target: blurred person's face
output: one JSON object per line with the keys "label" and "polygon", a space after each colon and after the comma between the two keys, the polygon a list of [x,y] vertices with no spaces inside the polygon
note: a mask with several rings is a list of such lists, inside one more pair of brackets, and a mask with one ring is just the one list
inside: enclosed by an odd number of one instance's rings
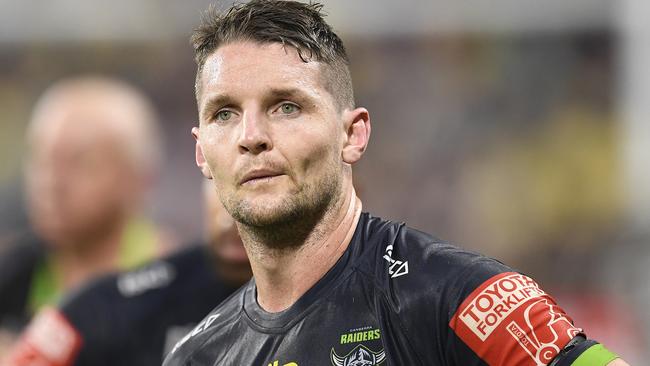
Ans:
{"label": "blurred person's face", "polygon": [[79,96],[74,98],[65,98],[50,106],[33,131],[30,142],[31,151],[26,169],[27,175],[27,190],[31,218],[36,231],[52,245],[77,245],[100,235],[122,220],[136,190],[134,168],[127,158],[116,129],[116,120],[124,111],[120,111],[118,106],[111,105],[110,98],[106,100],[97,96]]}
{"label": "blurred person's face", "polygon": [[255,227],[289,223],[315,212],[322,212],[340,192],[344,164],[349,164],[341,156],[346,140],[345,118],[351,118],[349,110],[340,111],[330,93],[325,88],[319,62],[303,62],[294,49],[277,44],[260,44],[249,42],[234,42],[220,47],[207,59],[202,71],[199,101],[200,128],[194,128],[193,133],[197,139],[197,161],[205,177],[212,178],[226,208],[237,221]]}

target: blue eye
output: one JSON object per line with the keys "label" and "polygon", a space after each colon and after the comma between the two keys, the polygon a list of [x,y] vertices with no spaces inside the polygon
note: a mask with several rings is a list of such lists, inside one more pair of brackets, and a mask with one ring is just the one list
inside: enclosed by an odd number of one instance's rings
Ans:
{"label": "blue eye", "polygon": [[295,113],[298,109],[299,108],[295,105],[290,103],[285,103],[281,105],[280,110],[281,108],[282,113],[286,114],[290,114]]}
{"label": "blue eye", "polygon": [[225,121],[229,120],[232,116],[232,112],[231,111],[223,110],[221,111],[219,111],[215,116],[216,119],[219,120]]}

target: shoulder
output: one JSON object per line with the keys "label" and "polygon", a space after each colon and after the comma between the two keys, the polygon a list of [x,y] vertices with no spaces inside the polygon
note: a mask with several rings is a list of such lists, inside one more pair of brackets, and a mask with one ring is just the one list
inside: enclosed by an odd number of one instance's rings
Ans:
{"label": "shoulder", "polygon": [[[394,289],[400,292],[417,293],[431,301],[438,301],[443,305],[447,305],[453,308],[455,304],[459,304],[460,300],[483,283],[497,275],[514,271],[496,259],[462,248],[454,244],[441,240],[419,231],[405,226],[402,233],[391,247],[386,247],[384,257],[390,277],[384,277],[387,281],[391,281]],[[390,262],[400,260],[408,264],[409,274],[402,282],[398,282],[396,276],[400,273],[395,273],[390,268],[396,264]],[[436,293],[420,291],[427,288],[435,289]]]}
{"label": "shoulder", "polygon": [[252,279],[250,282],[240,288],[231,295],[215,308],[206,316],[189,332],[181,339],[180,339],[166,357],[164,365],[177,365],[187,360],[209,340],[214,338],[218,332],[227,332],[231,326],[238,323],[242,315],[244,304],[244,295],[246,291],[255,286]]}
{"label": "shoulder", "polygon": [[44,246],[39,240],[30,237],[19,241],[0,251],[0,290],[4,287],[13,285],[17,278],[25,277],[30,278],[38,263],[45,259],[46,253]]}
{"label": "shoulder", "polygon": [[[404,305],[404,297],[399,296],[403,293],[409,293],[408,299],[418,300],[433,296],[435,300],[444,294],[446,300],[450,300],[476,288],[490,278],[501,273],[513,271],[512,269],[495,259],[459,247],[434,236],[412,228],[403,223],[368,216],[362,229],[363,254],[359,255],[359,269],[368,273],[379,288],[385,292],[390,298]],[[435,289],[435,291],[423,291],[426,289]]]}
{"label": "shoulder", "polygon": [[29,317],[27,306],[28,299],[32,284],[34,274],[38,268],[44,261],[46,254],[44,246],[39,240],[31,237],[26,237],[16,242],[1,251],[0,256],[0,300],[0,326],[4,327],[15,328],[14,330],[18,330],[24,326]]}
{"label": "shoulder", "polygon": [[497,260],[462,248],[410,227],[405,224],[369,217],[365,224],[370,228],[366,236],[364,254],[357,271],[364,273],[368,281],[372,281],[379,294],[390,307],[393,313],[405,323],[411,323],[415,327],[423,318],[428,318],[429,324],[433,323],[440,324],[443,330],[462,302],[474,291],[487,282],[505,273],[516,274],[512,269]]}
{"label": "shoulder", "polygon": [[130,316],[138,316],[139,312],[132,312],[128,310],[150,305],[152,311],[156,308],[156,304],[161,297],[172,293],[181,291],[184,282],[189,282],[186,277],[205,277],[191,274],[197,271],[208,271],[203,269],[205,257],[204,250],[198,247],[193,247],[178,252],[165,258],[153,261],[126,272],[107,275],[96,280],[67,296],[60,306],[62,313],[69,319],[71,323],[85,333],[92,333],[94,329],[101,329],[114,328],[114,322],[115,318],[126,319]]}
{"label": "shoulder", "polygon": [[[548,334],[554,334],[555,338],[533,344],[537,351],[530,361],[545,365],[567,343],[582,330],[573,326],[569,317],[534,280],[494,259],[455,246],[402,224],[376,251],[375,260],[377,264],[376,282],[391,310],[392,324],[398,324],[415,349],[425,358],[429,357],[430,339],[435,339],[446,359],[453,364],[476,364],[479,357],[491,364],[502,364],[504,360],[523,359],[530,356],[528,339],[541,339]],[[509,352],[494,352],[495,349],[507,349]]]}
{"label": "shoulder", "polygon": [[165,258],[148,263],[133,270],[120,274],[114,278],[115,284],[122,297],[131,298],[157,289],[161,289],[175,285],[176,282],[183,281],[190,277],[205,276],[209,277],[210,271],[207,267],[207,253],[204,247],[194,246],[175,253]]}

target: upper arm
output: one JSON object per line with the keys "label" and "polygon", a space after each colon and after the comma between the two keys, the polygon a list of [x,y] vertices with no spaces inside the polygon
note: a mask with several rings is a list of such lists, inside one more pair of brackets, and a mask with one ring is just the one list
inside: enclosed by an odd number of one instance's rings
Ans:
{"label": "upper arm", "polygon": [[537,365],[550,363],[573,338],[582,333],[582,329],[575,327],[566,313],[558,306],[553,298],[541,289],[537,283],[525,275],[514,272],[505,272],[490,277],[468,294],[457,308],[449,323],[458,340],[466,345],[479,357],[491,366],[516,364],[521,365]]}
{"label": "upper arm", "polygon": [[[404,241],[410,245],[394,245],[390,254],[392,258],[409,264],[409,274],[395,278],[383,275],[390,283],[389,292],[394,311],[406,333],[426,336],[408,337],[415,351],[422,354],[427,363],[444,363],[452,365],[546,365],[552,362],[559,366],[569,366],[582,355],[588,358],[586,365],[592,365],[590,355],[597,355],[600,366],[609,365],[617,356],[610,352],[606,359],[603,353],[594,352],[605,348],[594,341],[579,342],[585,339],[583,330],[575,325],[567,313],[531,278],[515,271],[498,261],[445,244],[422,244],[415,238],[406,237]],[[616,366],[626,363],[611,363]]]}
{"label": "upper arm", "polygon": [[4,361],[9,365],[20,366],[34,365],[55,366],[72,366],[82,345],[82,339],[75,327],[57,309],[46,307],[38,312],[17,342],[12,347]]}
{"label": "upper arm", "polygon": [[607,364],[607,366],[630,366],[628,363],[623,360],[619,358],[616,359]]}
{"label": "upper arm", "polygon": [[630,366],[604,346],[593,340],[587,340],[582,329],[575,326],[569,316],[558,306],[553,298],[541,289],[537,283],[525,275],[514,272],[506,272],[491,277],[469,294],[457,309],[449,324],[460,340],[490,366],[505,365],[545,365],[551,363],[556,366]]}

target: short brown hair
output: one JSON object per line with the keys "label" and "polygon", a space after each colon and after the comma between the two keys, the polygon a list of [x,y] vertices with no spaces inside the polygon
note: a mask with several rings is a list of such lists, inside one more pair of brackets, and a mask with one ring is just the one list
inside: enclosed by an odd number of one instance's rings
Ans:
{"label": "short brown hair", "polygon": [[317,3],[306,4],[295,1],[265,0],[254,0],[244,4],[233,5],[227,12],[221,14],[211,6],[204,15],[202,23],[192,34],[191,42],[195,52],[195,60],[198,66],[196,81],[196,89],[197,99],[200,91],[200,78],[203,67],[207,58],[222,45],[236,41],[252,41],[260,43],[278,43],[295,48],[303,62],[317,61],[324,64],[323,73],[327,88],[341,108],[354,108],[354,100],[347,53],[341,39],[323,19],[322,5]]}

